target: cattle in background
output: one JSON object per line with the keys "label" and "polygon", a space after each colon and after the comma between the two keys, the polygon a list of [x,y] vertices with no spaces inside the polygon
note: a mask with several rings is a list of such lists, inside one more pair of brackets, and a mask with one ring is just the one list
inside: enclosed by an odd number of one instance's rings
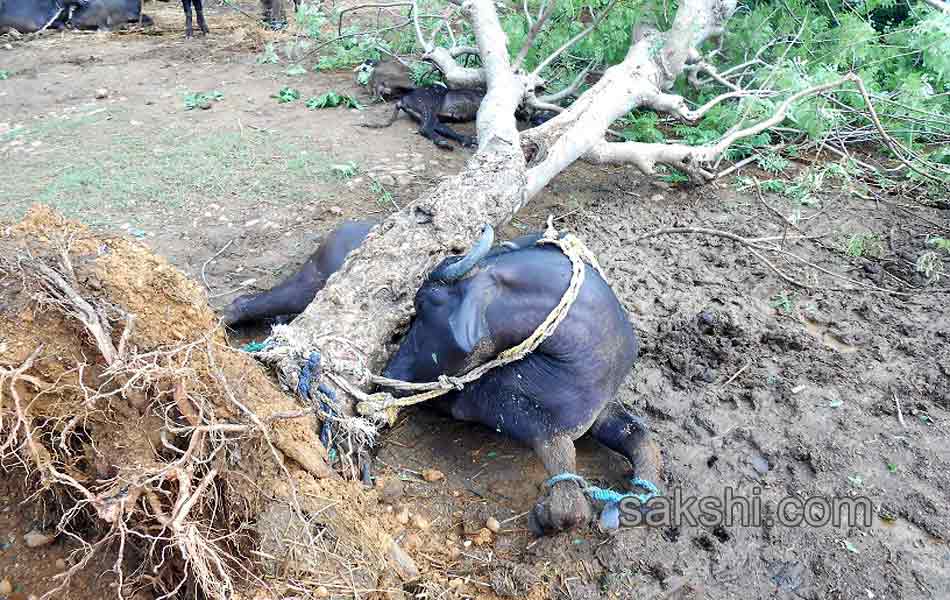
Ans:
{"label": "cattle in background", "polygon": [[33,33],[39,31],[45,27],[52,27],[60,29],[65,25],[69,12],[69,4],[56,0],[0,0],[0,33],[15,31],[22,33]]}

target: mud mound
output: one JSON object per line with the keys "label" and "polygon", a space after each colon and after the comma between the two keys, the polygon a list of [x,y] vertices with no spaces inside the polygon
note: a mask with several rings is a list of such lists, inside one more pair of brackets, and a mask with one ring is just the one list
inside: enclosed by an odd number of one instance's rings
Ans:
{"label": "mud mound", "polygon": [[[215,598],[229,597],[241,590],[271,586],[273,593],[295,577],[328,589],[353,593],[385,587],[393,572],[385,557],[403,558],[403,572],[413,567],[374,515],[377,501],[353,483],[342,482],[328,469],[311,410],[303,409],[276,387],[254,360],[230,348],[201,288],[163,260],[133,241],[101,236],[42,207],[34,207],[20,224],[0,226],[0,458],[5,466],[19,466],[57,518],[56,534],[85,538],[88,554],[118,548],[127,588],[144,584],[162,593],[185,590]],[[260,568],[279,578],[259,579]]]}

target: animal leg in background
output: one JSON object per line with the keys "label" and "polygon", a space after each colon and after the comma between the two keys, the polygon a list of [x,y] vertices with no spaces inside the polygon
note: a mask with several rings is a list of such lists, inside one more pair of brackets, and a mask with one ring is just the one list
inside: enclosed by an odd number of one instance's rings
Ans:
{"label": "animal leg in background", "polygon": [[443,136],[456,141],[466,147],[474,147],[477,143],[477,138],[458,133],[446,125],[437,120],[434,128],[435,132]]}
{"label": "animal leg in background", "polygon": [[454,150],[453,146],[443,137],[442,131],[448,130],[450,135],[444,136],[453,139],[457,139],[461,136],[450,129],[440,124],[436,112],[425,110],[423,114],[424,119],[418,131],[420,134],[429,139],[436,145],[447,150]]}

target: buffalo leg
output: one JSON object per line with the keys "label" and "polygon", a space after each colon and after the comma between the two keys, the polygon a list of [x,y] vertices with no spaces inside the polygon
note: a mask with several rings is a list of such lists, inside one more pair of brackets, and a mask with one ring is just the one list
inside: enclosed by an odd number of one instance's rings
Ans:
{"label": "buffalo leg", "polygon": [[271,289],[260,293],[242,296],[234,300],[224,312],[223,321],[225,325],[232,325],[243,322],[259,321],[284,315],[296,315],[302,312],[313,299],[325,280],[317,270],[312,256],[300,270],[285,281]]}
{"label": "buffalo leg", "polygon": [[461,134],[455,131],[446,125],[436,120],[436,123],[434,127],[435,132],[442,136],[456,141],[466,147],[472,147],[477,143],[474,137]]}
{"label": "buffalo leg", "polygon": [[[529,528],[537,535],[566,530],[587,525],[591,521],[592,511],[590,503],[578,483],[572,480],[563,480],[552,485],[537,503],[529,516]],[[562,434],[556,434],[550,438],[536,441],[533,445],[536,453],[541,459],[549,475],[554,476],[559,474],[576,472],[576,452],[572,437]]]}
{"label": "buffalo leg", "polygon": [[209,29],[206,23],[205,18],[203,12],[203,0],[192,0],[195,10],[197,18],[198,25],[200,30],[205,34],[209,33]]}
{"label": "buffalo leg", "polygon": [[192,12],[192,0],[182,0],[182,3],[185,16],[185,37],[190,39],[193,35]]}
{"label": "buffalo leg", "polygon": [[594,438],[610,449],[621,454],[627,458],[632,468],[632,476],[642,478],[656,484],[659,476],[660,462],[659,449],[651,438],[649,430],[645,422],[632,414],[619,404],[612,402],[606,406],[592,426],[590,431]]}
{"label": "buffalo leg", "polygon": [[438,147],[450,150],[454,150],[451,144],[438,132],[439,124],[436,114],[427,112],[420,128],[418,130],[420,134],[429,139]]}

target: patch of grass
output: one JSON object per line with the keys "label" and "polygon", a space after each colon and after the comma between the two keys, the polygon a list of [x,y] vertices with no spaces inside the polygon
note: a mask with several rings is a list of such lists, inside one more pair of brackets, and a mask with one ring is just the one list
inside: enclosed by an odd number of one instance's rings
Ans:
{"label": "patch of grass", "polygon": [[0,69],[0,81],[9,79],[11,75],[9,71],[7,70]]}
{"label": "patch of grass", "polygon": [[393,195],[390,191],[385,189],[385,188],[377,179],[373,178],[370,184],[370,190],[376,197],[377,204],[382,207],[396,206]]}
{"label": "patch of grass", "polygon": [[332,175],[338,179],[343,180],[350,179],[359,173],[359,167],[355,162],[349,161],[349,162],[330,165],[329,170]]}
{"label": "patch of grass", "polygon": [[783,157],[773,152],[767,152],[757,156],[756,161],[759,167],[765,171],[773,175],[781,173],[790,166],[790,161]]}
{"label": "patch of grass", "polygon": [[312,110],[337,107],[342,106],[362,110],[363,106],[354,98],[350,96],[332,91],[329,91],[319,96],[310,98],[306,102],[306,107]]}
{"label": "patch of grass", "polygon": [[278,103],[289,103],[300,99],[300,92],[292,87],[285,86],[280,89],[278,93],[272,97],[277,99]]}
{"label": "patch of grass", "polygon": [[937,249],[947,251],[945,252],[950,253],[950,239],[939,237],[931,237],[927,239],[927,244],[933,246]]}
{"label": "patch of grass", "polygon": [[669,168],[669,173],[660,176],[661,180],[674,185],[688,183],[689,179],[688,175],[674,168]]}
{"label": "patch of grass", "polygon": [[[269,202],[293,204],[315,193],[314,182],[340,179],[330,169],[330,164],[325,155],[308,150],[302,143],[290,142],[272,134],[248,130],[195,136],[176,127],[151,136],[129,129],[121,117],[106,121],[104,113],[83,121],[90,128],[75,130],[79,120],[54,123],[57,127],[20,129],[17,134],[43,140],[45,147],[58,148],[37,161],[28,155],[13,155],[10,169],[0,169],[0,219],[18,219],[33,201],[49,204],[69,216],[95,225],[120,223],[128,220],[129,213],[160,215],[186,207],[198,208],[210,202],[249,204],[265,199]],[[94,126],[97,134],[78,155],[70,144],[85,131],[91,131]]]}
{"label": "patch of grass", "polygon": [[268,42],[259,56],[256,61],[260,64],[276,64],[281,62],[277,53],[275,44],[272,42]]}
{"label": "patch of grass", "polygon": [[212,103],[224,99],[224,94],[218,90],[205,93],[199,92],[191,92],[185,95],[184,100],[185,110],[192,110],[196,108],[207,109],[211,107]]}
{"label": "patch of grass", "polygon": [[861,257],[873,257],[880,256],[883,247],[879,237],[873,234],[862,234],[853,234],[846,240],[845,251],[849,256],[860,258]]}
{"label": "patch of grass", "polygon": [[781,293],[772,297],[769,303],[770,307],[784,314],[790,314],[793,312],[795,304],[793,299],[788,293]]}
{"label": "patch of grass", "polygon": [[285,74],[289,76],[300,76],[306,74],[307,72],[305,68],[298,64],[294,64],[296,65],[292,65],[286,69]]}

